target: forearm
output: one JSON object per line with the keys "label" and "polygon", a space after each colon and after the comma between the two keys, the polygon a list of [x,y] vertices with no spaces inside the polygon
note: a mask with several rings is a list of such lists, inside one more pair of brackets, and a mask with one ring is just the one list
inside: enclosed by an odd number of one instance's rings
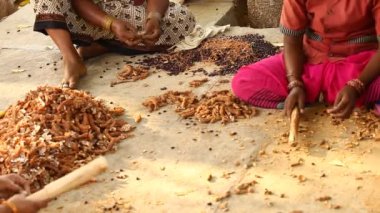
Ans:
{"label": "forearm", "polygon": [[378,77],[380,76],[380,50],[377,50],[376,54],[371,58],[369,62],[364,69],[362,73],[358,77],[361,82],[363,82],[366,87],[369,86],[370,83]]}
{"label": "forearm", "polygon": [[4,206],[5,205],[0,205],[0,213],[11,213],[12,212],[9,208]]}
{"label": "forearm", "polygon": [[105,18],[108,14],[102,10],[91,0],[72,0],[72,5],[77,14],[83,18],[83,19],[92,24],[101,27],[103,27],[104,22]]}
{"label": "forearm", "polygon": [[148,0],[147,7],[147,11],[148,13],[153,12],[153,13],[156,12],[162,15],[160,16],[163,16],[166,12],[169,6],[169,0]]}
{"label": "forearm", "polygon": [[303,39],[302,37],[298,37],[284,36],[284,56],[285,64],[287,75],[289,81],[296,80],[301,80],[302,78],[302,74],[304,70],[305,56],[303,49]]}

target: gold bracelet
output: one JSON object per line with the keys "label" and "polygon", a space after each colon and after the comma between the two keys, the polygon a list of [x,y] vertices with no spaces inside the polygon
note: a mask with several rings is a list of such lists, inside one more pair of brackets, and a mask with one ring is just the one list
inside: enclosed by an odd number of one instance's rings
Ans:
{"label": "gold bracelet", "polygon": [[304,88],[304,83],[300,80],[294,80],[290,81],[288,85],[288,89],[289,91],[297,87],[302,88]]}
{"label": "gold bracelet", "polygon": [[13,212],[11,213],[18,213],[18,210],[15,204],[9,201],[3,201],[1,204],[8,208]]}
{"label": "gold bracelet", "polygon": [[107,17],[106,15],[103,21],[103,28],[109,31],[111,31],[111,27],[113,22],[114,22],[115,18],[114,18],[111,16],[107,15]]}
{"label": "gold bracelet", "polygon": [[365,86],[363,82],[359,79],[353,79],[349,81],[345,84],[352,87],[358,92],[358,94],[362,94],[365,90]]}

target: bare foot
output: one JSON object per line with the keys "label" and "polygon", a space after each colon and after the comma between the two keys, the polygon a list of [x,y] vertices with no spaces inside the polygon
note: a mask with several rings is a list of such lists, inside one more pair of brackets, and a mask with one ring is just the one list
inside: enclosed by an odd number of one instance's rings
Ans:
{"label": "bare foot", "polygon": [[83,62],[79,59],[77,60],[69,60],[64,62],[64,77],[62,81],[62,87],[64,87],[74,89],[77,87],[77,83],[79,82],[79,79],[87,74],[87,70]]}
{"label": "bare foot", "polygon": [[98,56],[106,53],[110,51],[105,47],[101,45],[96,43],[93,43],[89,46],[83,46],[78,48],[78,53],[82,58],[84,60]]}

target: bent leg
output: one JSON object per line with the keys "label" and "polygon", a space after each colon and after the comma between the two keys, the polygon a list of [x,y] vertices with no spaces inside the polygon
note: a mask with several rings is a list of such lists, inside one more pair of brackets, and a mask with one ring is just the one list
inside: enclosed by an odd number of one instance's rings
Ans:
{"label": "bent leg", "polygon": [[78,48],[78,52],[82,59],[84,60],[88,59],[105,54],[106,53],[110,52],[110,50],[102,45],[95,42],[87,46],[81,46]]}
{"label": "bent leg", "polygon": [[[192,32],[196,24],[195,19],[189,10],[185,7],[171,2],[161,24],[162,34],[155,46],[151,48],[141,45],[134,47],[130,47],[118,41],[113,33],[96,26],[90,24],[76,14],[72,7],[70,0],[58,0],[54,1],[48,0],[35,0],[34,8],[36,15],[36,21],[33,30],[47,34],[47,29],[63,29],[69,32],[72,42],[81,46],[78,51],[83,58],[93,57],[106,52],[111,51],[129,55],[138,54],[148,52],[164,50],[173,45]],[[114,17],[120,19],[127,21],[135,27],[139,33],[143,31],[147,14],[146,13],[146,3],[139,6],[134,6],[130,0],[124,0],[120,1],[114,0],[108,1],[99,1],[97,4],[102,10]]]}
{"label": "bent leg", "polygon": [[60,50],[63,57],[64,63],[64,77],[62,81],[62,85],[66,85],[71,88],[76,88],[79,78],[86,74],[86,68],[81,58],[76,50],[73,45],[70,34],[67,30],[61,29],[46,29],[47,33],[52,39]]}
{"label": "bent leg", "polygon": [[111,34],[109,31],[107,35],[102,30],[88,23],[82,18],[77,15],[73,9],[70,0],[34,0],[34,11],[36,14],[36,19],[34,25],[34,31],[43,33],[47,35],[47,29],[62,29],[68,31],[73,44],[74,43],[80,45],[89,45],[94,41],[95,35],[105,37],[107,36],[111,38]]}
{"label": "bent leg", "polygon": [[34,30],[43,34],[50,35],[47,31],[50,29],[57,29],[66,30],[70,35],[71,44],[70,49],[73,43],[79,45],[78,51],[80,56],[85,59],[99,55],[108,52],[108,50],[95,42],[95,38],[111,38],[113,37],[112,33],[87,23],[85,20],[78,16],[72,8],[71,1],[67,0],[58,0],[54,1],[48,0],[34,0],[34,10],[36,14],[36,20],[34,26]]}
{"label": "bent leg", "polygon": [[253,64],[241,68],[234,77],[232,81],[232,89],[235,95],[244,101],[258,107],[269,108],[278,108],[279,104],[284,102],[288,94],[287,85],[284,63],[283,64],[282,54],[278,54]]}
{"label": "bent leg", "polygon": [[86,74],[86,69],[80,56],[74,46],[74,42],[90,44],[92,41],[91,36],[84,33],[80,36],[73,31],[74,27],[73,22],[67,21],[72,19],[68,17],[79,18],[73,12],[71,8],[71,1],[67,0],[58,0],[54,1],[46,0],[34,0],[34,10],[36,14],[36,20],[34,26],[34,30],[45,34],[51,37],[51,38],[60,50],[64,63],[64,76],[62,82],[62,86],[73,88],[77,86],[78,81],[80,77]]}
{"label": "bent leg", "polygon": [[380,77],[379,77],[373,81],[367,89],[363,97],[363,102],[366,104],[371,104],[375,103],[380,104]]}
{"label": "bent leg", "polygon": [[176,4],[171,2],[167,11],[162,21],[161,27],[162,31],[162,35],[156,45],[161,45],[172,46],[174,45],[191,33],[195,27],[196,23],[194,16],[187,7]]}
{"label": "bent leg", "polygon": [[[326,79],[324,87],[327,92],[327,101],[329,104],[333,104],[337,95],[345,86],[347,82],[353,79],[357,78],[364,69],[372,57],[375,53],[375,51],[366,51],[350,56],[343,60],[329,63],[325,72]],[[364,93],[359,99],[356,104],[360,106],[364,104],[372,104],[380,100],[380,77],[377,77],[368,87]]]}
{"label": "bent leg", "polygon": [[[282,105],[288,95],[288,81],[286,77],[286,72],[284,63],[283,54],[281,53],[258,62],[257,63],[242,67],[234,77],[232,83],[232,89],[236,96],[245,101],[257,107],[270,108],[282,108]],[[317,100],[322,88],[322,75],[325,65],[321,64],[314,65],[312,64],[306,64],[304,67],[304,71],[302,77],[306,94],[306,98],[305,102],[308,104],[313,103]]]}
{"label": "bent leg", "polygon": [[[174,3],[170,3],[168,9],[164,15],[161,24],[161,29],[162,33],[156,45],[152,47],[147,47],[143,45],[139,45],[134,47],[130,47],[123,43],[118,41],[113,33],[88,23],[82,18],[76,14],[72,8],[71,1],[67,0],[58,0],[54,1],[48,0],[35,0],[36,23],[33,30],[47,34],[46,29],[65,29],[70,32],[72,42],[85,48],[80,48],[80,52],[85,58],[103,53],[109,50],[120,53],[127,54],[137,54],[147,52],[164,50],[172,46],[191,33],[195,27],[196,22],[194,16],[186,7]],[[138,32],[143,32],[147,16],[146,11],[146,3],[136,6],[129,0],[110,0],[108,1],[100,1],[96,4],[108,14],[118,19],[126,21],[135,27]],[[94,52],[99,53],[94,55]]]}

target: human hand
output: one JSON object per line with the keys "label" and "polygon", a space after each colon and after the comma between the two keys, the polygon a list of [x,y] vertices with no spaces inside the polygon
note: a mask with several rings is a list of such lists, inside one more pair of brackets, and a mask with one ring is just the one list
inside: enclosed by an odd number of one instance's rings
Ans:
{"label": "human hand", "polygon": [[153,17],[148,19],[147,20],[144,30],[142,34],[143,43],[147,45],[148,46],[154,46],[155,44],[159,39],[161,34],[160,21],[158,18]]}
{"label": "human hand", "polygon": [[135,46],[141,43],[141,36],[138,35],[136,28],[127,22],[122,20],[117,19],[115,20],[114,20],[111,26],[111,29],[112,31],[119,40],[125,43],[129,46]]}
{"label": "human hand", "polygon": [[357,99],[359,96],[359,94],[355,88],[347,85],[339,92],[335,100],[334,106],[330,109],[327,110],[327,112],[332,114],[334,117],[339,118],[346,119],[344,118],[349,118],[352,112],[355,107],[355,103]]}
{"label": "human hand", "polygon": [[13,196],[7,201],[13,204],[14,204],[18,211],[18,212],[27,213],[36,213],[42,208],[46,207],[47,205],[47,201],[34,201],[27,199],[26,194],[27,193],[24,193]]}
{"label": "human hand", "polygon": [[28,193],[30,193],[30,187],[28,181],[16,174],[8,174],[10,175],[6,175],[0,176],[0,198],[5,199],[6,199],[16,194],[20,193],[24,191]]}
{"label": "human hand", "polygon": [[286,116],[290,116],[293,109],[297,106],[299,107],[301,113],[305,112],[304,111],[305,99],[306,93],[305,95],[305,90],[301,87],[293,87],[295,88],[291,89],[285,101],[284,111]]}

